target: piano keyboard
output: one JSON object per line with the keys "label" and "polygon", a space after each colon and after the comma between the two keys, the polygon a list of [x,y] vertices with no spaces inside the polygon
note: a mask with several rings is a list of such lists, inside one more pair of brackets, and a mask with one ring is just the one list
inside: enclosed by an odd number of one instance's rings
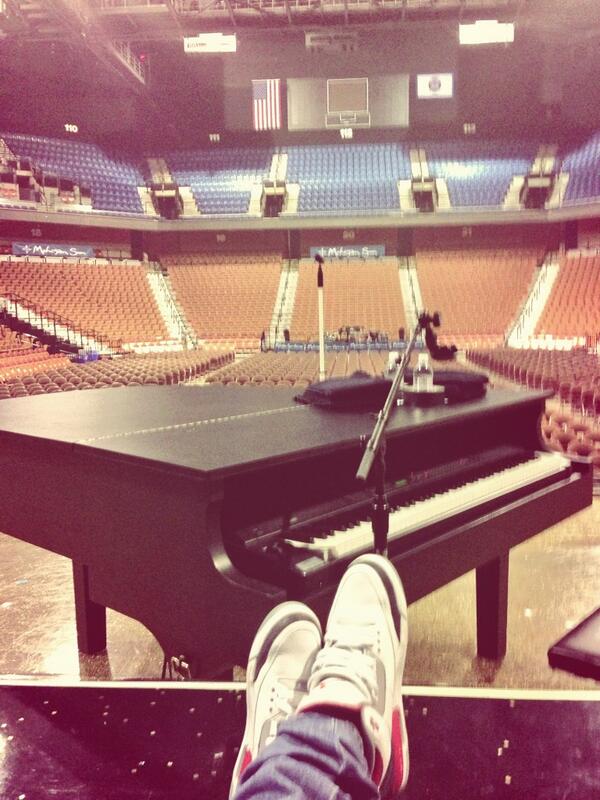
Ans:
{"label": "piano keyboard", "polygon": [[[479,506],[562,472],[570,466],[570,461],[558,453],[537,452],[532,459],[444,492],[437,493],[427,499],[419,500],[407,506],[398,506],[390,508],[388,542],[392,541],[417,530],[422,529]],[[309,552],[311,556],[305,566],[310,569],[314,566],[314,556],[325,562],[351,557],[371,549],[373,545],[373,535],[370,519],[340,530],[333,531],[322,538],[316,537],[309,541],[286,538],[285,543],[292,548]],[[296,569],[303,572],[303,561],[296,562]]]}

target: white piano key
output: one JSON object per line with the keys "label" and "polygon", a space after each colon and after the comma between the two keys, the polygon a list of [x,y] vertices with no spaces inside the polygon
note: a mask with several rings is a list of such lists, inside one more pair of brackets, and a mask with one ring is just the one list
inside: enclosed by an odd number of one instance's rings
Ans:
{"label": "white piano key", "polygon": [[[540,480],[563,471],[570,465],[569,460],[558,453],[540,452],[527,462],[511,467],[424,500],[417,501],[411,505],[390,512],[388,541],[392,541],[410,532],[431,525]],[[309,551],[320,556],[324,562],[350,556],[369,550],[373,543],[371,520],[360,522],[341,531],[334,531],[328,536],[308,542],[286,538],[286,543],[292,547]]]}

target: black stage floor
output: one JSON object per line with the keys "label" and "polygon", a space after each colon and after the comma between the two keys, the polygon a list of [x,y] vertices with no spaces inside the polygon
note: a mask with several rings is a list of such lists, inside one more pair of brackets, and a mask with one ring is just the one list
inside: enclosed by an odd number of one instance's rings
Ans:
{"label": "black stage floor", "polygon": [[[0,795],[3,800],[45,800],[74,797],[78,800],[192,800],[219,800],[227,798],[230,775],[243,727],[245,708],[244,684],[128,684],[61,685],[16,683],[0,685]],[[583,693],[429,689],[408,688],[404,699],[410,743],[411,769],[405,800],[469,800],[473,798],[526,798],[530,800],[587,800],[600,794],[600,693]]]}

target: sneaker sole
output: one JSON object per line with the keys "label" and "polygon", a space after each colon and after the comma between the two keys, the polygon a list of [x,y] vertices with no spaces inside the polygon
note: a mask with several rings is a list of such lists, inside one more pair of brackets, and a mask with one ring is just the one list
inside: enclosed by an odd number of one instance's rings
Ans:
{"label": "sneaker sole", "polygon": [[[389,560],[383,556],[375,554],[366,554],[356,559],[351,565],[362,564],[370,566],[379,576],[388,598],[395,629],[398,636],[400,652],[399,656],[401,675],[404,671],[408,640],[407,609],[407,601],[401,581],[397,572]],[[381,798],[394,797],[406,786],[409,772],[409,760],[408,737],[404,713],[400,682],[394,694],[394,707],[398,712],[398,721],[400,728],[400,737],[402,749],[402,780],[398,786],[394,787],[394,778],[392,771],[388,770],[380,789]]]}

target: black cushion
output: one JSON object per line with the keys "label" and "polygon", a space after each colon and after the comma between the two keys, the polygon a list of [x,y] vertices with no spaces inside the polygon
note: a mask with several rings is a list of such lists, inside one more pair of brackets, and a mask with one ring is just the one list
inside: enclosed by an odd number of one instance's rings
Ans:
{"label": "black cushion", "polygon": [[598,608],[550,648],[548,652],[548,658],[550,666],[568,671],[575,674],[600,680],[600,608]]}
{"label": "black cushion", "polygon": [[[312,384],[300,395],[294,397],[298,402],[342,410],[355,410],[360,409],[369,410],[381,408],[390,390],[392,382],[392,378],[374,377],[362,372],[357,372],[346,378],[333,378]],[[433,376],[433,384],[444,386],[444,394],[448,403],[456,403],[479,398],[485,395],[488,379],[486,375],[480,373],[454,370],[435,370]],[[412,385],[412,370],[408,369],[405,374],[405,381]]]}

